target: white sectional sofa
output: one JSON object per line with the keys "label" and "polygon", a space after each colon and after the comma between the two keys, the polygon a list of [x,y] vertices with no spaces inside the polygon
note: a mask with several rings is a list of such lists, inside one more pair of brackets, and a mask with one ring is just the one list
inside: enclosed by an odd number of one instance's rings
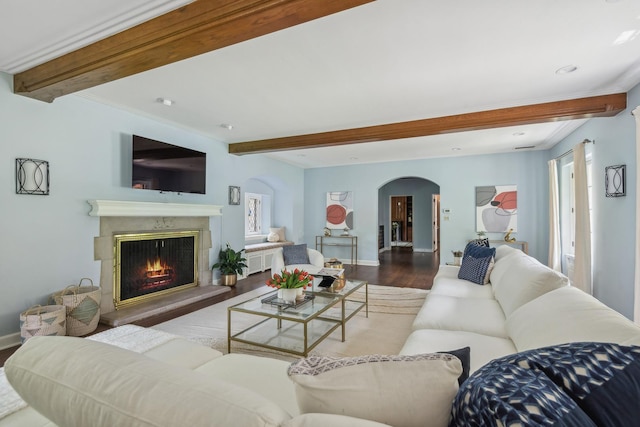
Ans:
{"label": "white sectional sofa", "polygon": [[526,350],[566,343],[587,341],[616,343],[626,345],[640,345],[640,327],[591,296],[571,286],[565,276],[550,269],[521,251],[505,245],[496,247],[495,263],[491,271],[489,284],[480,285],[458,278],[459,266],[442,266],[434,279],[434,284],[413,324],[413,330],[400,353],[406,355],[449,350],[469,346],[470,350],[470,372],[472,373],[493,359]]}
{"label": "white sectional sofa", "polygon": [[[38,337],[30,340],[8,360],[5,367],[9,380],[31,406],[19,410],[0,420],[0,426],[200,426],[363,426],[385,425],[359,417],[322,413],[301,414],[296,402],[296,387],[287,374],[290,363],[278,360],[238,354],[226,355],[177,337],[171,337],[137,352],[85,339],[64,337]],[[420,312],[415,318],[413,329],[400,353],[406,356],[470,348],[470,372],[474,372],[493,359],[527,350],[565,343],[588,341],[640,345],[640,327],[585,293],[568,285],[567,279],[516,249],[502,246],[497,249],[489,284],[481,285],[458,279],[458,267],[442,266]],[[460,361],[449,354],[418,363],[435,363],[436,371],[429,373],[423,368],[407,372],[394,373],[391,377],[398,388],[387,391],[414,408],[429,406],[436,391],[428,386],[441,380],[437,389],[457,390],[457,380],[462,371]],[[357,384],[378,393],[382,383],[375,381],[389,371],[380,364],[371,369],[356,364],[354,377],[338,375],[335,398],[322,401],[325,408],[341,408],[350,400],[339,394]],[[401,425],[447,425],[435,418],[413,424],[409,421]],[[450,410],[451,395],[445,395],[443,403],[437,403],[446,416]],[[412,413],[393,403],[390,412]],[[123,327],[139,334],[144,328]]]}

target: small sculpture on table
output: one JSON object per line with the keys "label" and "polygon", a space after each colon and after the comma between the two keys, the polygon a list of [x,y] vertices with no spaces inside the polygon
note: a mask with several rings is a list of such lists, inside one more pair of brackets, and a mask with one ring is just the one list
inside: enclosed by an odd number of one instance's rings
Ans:
{"label": "small sculpture on table", "polygon": [[504,239],[504,241],[510,243],[516,242],[516,238],[515,237],[511,237],[511,233],[513,232],[513,228],[512,228],[505,234]]}
{"label": "small sculpture on table", "polygon": [[327,237],[331,236],[331,230],[329,228],[325,227],[324,230],[324,236]]}

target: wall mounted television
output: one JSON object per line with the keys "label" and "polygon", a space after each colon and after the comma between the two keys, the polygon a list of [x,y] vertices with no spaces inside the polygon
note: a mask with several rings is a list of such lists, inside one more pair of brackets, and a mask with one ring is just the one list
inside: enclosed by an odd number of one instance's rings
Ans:
{"label": "wall mounted television", "polygon": [[206,153],[139,136],[133,134],[132,143],[132,187],[138,189],[156,190],[170,192],[205,194],[206,178]]}

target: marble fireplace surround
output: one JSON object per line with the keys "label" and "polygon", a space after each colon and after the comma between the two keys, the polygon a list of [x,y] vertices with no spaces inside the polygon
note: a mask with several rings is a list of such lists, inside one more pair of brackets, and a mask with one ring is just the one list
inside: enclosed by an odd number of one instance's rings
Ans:
{"label": "marble fireplace surround", "polygon": [[[210,216],[221,216],[221,206],[213,205],[99,200],[88,200],[91,207],[90,216],[100,217],[100,235],[94,238],[94,260],[101,260],[100,284],[102,289],[101,306],[101,322],[113,326],[129,323],[210,297],[217,294],[230,291],[228,287],[212,285],[212,273],[209,267],[209,252],[212,246],[210,223]],[[114,234],[123,234],[175,231],[181,230],[200,230],[198,254],[198,286],[147,300],[115,311],[113,290],[114,282]]]}

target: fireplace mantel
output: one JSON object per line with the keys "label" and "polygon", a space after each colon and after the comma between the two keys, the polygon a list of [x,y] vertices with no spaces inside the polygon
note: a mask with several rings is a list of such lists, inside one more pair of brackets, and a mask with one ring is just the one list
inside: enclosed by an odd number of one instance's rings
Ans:
{"label": "fireplace mantel", "polygon": [[162,217],[187,217],[222,216],[222,206],[216,205],[169,203],[145,202],[104,200],[87,200],[92,208],[88,215],[102,217],[108,216],[127,217],[149,217],[153,216]]}

